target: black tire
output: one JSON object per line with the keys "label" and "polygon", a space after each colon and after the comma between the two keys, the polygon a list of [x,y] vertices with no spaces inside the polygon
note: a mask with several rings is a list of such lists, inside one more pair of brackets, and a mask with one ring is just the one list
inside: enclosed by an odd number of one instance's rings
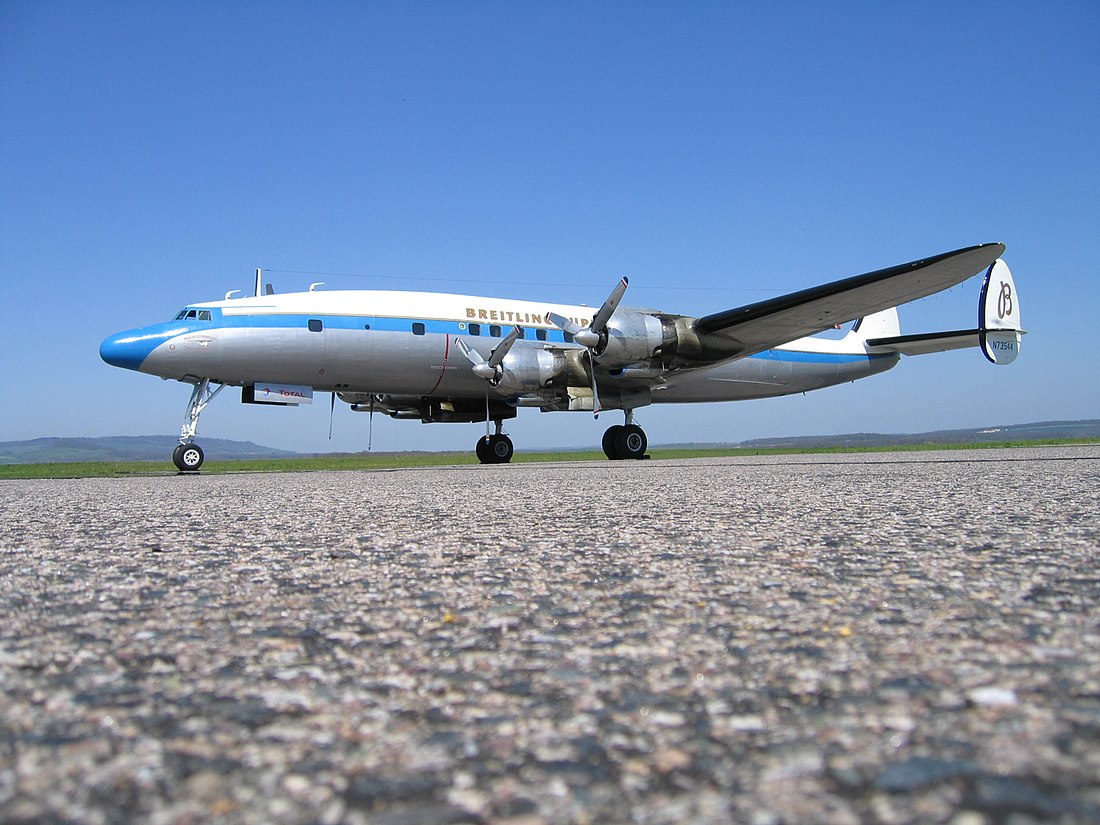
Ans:
{"label": "black tire", "polygon": [[488,464],[493,463],[491,454],[489,449],[490,437],[482,437],[476,442],[475,452],[480,464]]}
{"label": "black tire", "polygon": [[492,458],[492,463],[500,464],[509,463],[514,453],[514,447],[509,437],[503,434],[491,436],[489,448]]}
{"label": "black tire", "polygon": [[481,438],[477,443],[475,451],[480,464],[498,464],[509,463],[514,453],[514,448],[509,436],[501,434]]}
{"label": "black tire", "polygon": [[648,445],[647,437],[641,427],[632,424],[623,426],[613,437],[614,449],[620,459],[629,460],[641,459],[645,455]]}
{"label": "black tire", "polygon": [[173,452],[173,462],[178,469],[182,472],[197,472],[204,462],[204,454],[201,448],[195,443],[178,445]]}
{"label": "black tire", "polygon": [[615,425],[606,430],[602,440],[602,449],[609,460],[620,460],[622,457],[618,452],[616,445],[616,440],[620,432],[624,429],[624,425]]}

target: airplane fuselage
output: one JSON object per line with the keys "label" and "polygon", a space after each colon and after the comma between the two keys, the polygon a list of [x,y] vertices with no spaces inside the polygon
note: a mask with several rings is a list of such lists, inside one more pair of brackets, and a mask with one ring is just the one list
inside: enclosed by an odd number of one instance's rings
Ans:
{"label": "airplane fuselage", "polygon": [[[165,378],[191,382],[202,379],[235,387],[265,382],[308,386],[319,391],[393,396],[484,399],[486,389],[456,345],[459,338],[486,358],[514,326],[522,328],[524,337],[515,343],[514,352],[530,348],[576,353],[583,368],[583,348],[547,319],[550,311],[588,325],[592,308],[448,294],[358,290],[307,292],[234,299],[188,305],[175,320],[117,334],[104,342],[100,350],[106,362]],[[869,354],[854,336],[842,339],[806,337],[739,360],[685,372],[667,371],[656,381],[598,368],[599,393],[605,407],[636,407],[651,403],[681,403],[741,400],[805,392],[887,371],[899,361],[898,354]],[[495,394],[505,399],[519,394],[502,391]],[[581,387],[589,380],[578,376],[574,383]]]}

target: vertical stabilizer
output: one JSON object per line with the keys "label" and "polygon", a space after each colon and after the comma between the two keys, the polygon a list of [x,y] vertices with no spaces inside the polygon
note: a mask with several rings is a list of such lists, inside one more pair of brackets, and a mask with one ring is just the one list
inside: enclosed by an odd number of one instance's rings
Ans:
{"label": "vertical stabilizer", "polygon": [[855,342],[861,342],[869,339],[888,338],[900,335],[900,326],[897,308],[892,307],[885,310],[864,317],[858,320],[846,338]]}
{"label": "vertical stabilizer", "polygon": [[1019,353],[1022,335],[1019,300],[1010,270],[1003,260],[998,259],[990,266],[984,282],[978,309],[979,315],[979,337],[982,350],[988,360],[995,364],[1008,364],[1015,360]]}

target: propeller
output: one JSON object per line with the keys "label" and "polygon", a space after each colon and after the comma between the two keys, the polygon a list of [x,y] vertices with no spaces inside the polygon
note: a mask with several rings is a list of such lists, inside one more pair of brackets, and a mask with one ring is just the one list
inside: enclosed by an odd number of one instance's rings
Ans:
{"label": "propeller", "polygon": [[594,417],[598,418],[601,408],[597,389],[595,357],[607,346],[607,325],[620,303],[628,287],[628,278],[622,277],[586,328],[577,323],[556,313],[551,312],[547,314],[547,319],[572,337],[575,342],[585,347],[588,356],[592,386]]}
{"label": "propeller", "polygon": [[502,363],[515,342],[522,334],[522,329],[516,326],[491,352],[487,360],[479,353],[468,345],[464,339],[458,337],[455,342],[473,366],[473,373],[493,386],[497,386],[503,375]]}
{"label": "propeller", "polygon": [[607,335],[607,325],[622,299],[628,286],[628,279],[623,276],[586,328],[556,313],[551,312],[546,316],[551,322],[572,336],[573,340],[597,354],[606,345]]}
{"label": "propeller", "polygon": [[457,338],[456,343],[465,356],[471,363],[474,374],[486,381],[486,439],[490,439],[490,415],[489,386],[498,386],[503,376],[503,370],[502,363],[515,342],[522,334],[522,329],[516,325],[511,332],[492,350],[488,360],[467,344],[463,338]]}

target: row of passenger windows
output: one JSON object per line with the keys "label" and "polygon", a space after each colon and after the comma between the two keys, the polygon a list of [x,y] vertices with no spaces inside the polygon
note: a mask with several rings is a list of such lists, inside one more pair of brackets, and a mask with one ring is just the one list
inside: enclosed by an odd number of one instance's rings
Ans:
{"label": "row of passenger windows", "polygon": [[[469,323],[466,328],[467,335],[476,336],[482,336],[482,325],[477,323]],[[491,337],[502,337],[503,333],[503,328],[499,325],[489,325],[487,334]],[[412,326],[413,333],[417,335],[424,335],[426,332],[425,324],[420,322],[414,322]],[[544,329],[535,329],[535,335],[536,339],[542,341],[547,341],[547,331]],[[526,338],[527,329],[520,328],[519,338],[522,339]]]}
{"label": "row of passenger windows", "polygon": [[[467,326],[467,333],[473,336],[480,336],[482,333],[482,324],[470,323]],[[498,325],[490,325],[488,334],[492,337],[502,337],[502,327]],[[542,341],[547,341],[547,331],[544,329],[535,329],[535,335],[536,339]],[[521,327],[519,338],[522,339],[526,338],[526,329]]]}
{"label": "row of passenger windows", "polygon": [[[323,322],[318,319],[309,319],[307,323],[308,329],[313,332],[319,332],[323,330]],[[467,334],[479,337],[482,333],[482,325],[470,322],[467,326]],[[426,325],[422,322],[413,322],[411,326],[414,335],[426,335]],[[487,334],[492,337],[502,337],[502,327],[498,325],[489,325]],[[535,329],[536,340],[547,341],[547,329]],[[526,329],[520,328],[520,338],[526,338]],[[365,329],[370,329],[370,325],[365,325]]]}

